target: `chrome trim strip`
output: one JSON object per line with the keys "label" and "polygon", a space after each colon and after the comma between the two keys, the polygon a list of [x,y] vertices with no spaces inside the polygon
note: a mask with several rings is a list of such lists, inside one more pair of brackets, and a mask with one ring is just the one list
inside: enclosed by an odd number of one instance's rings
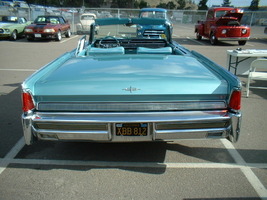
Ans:
{"label": "chrome trim strip", "polygon": [[156,140],[167,140],[186,139],[200,139],[207,138],[209,133],[216,132],[221,132],[223,137],[226,137],[227,130],[230,128],[214,128],[212,129],[195,129],[177,130],[160,130],[155,132],[156,138]]}
{"label": "chrome trim strip", "polygon": [[137,122],[135,123],[142,122],[180,122],[209,121],[229,120],[230,118],[228,114],[227,110],[223,110],[219,111],[209,110],[211,111],[190,111],[168,112],[88,112],[84,113],[68,112],[36,112],[33,118],[33,122],[59,122],[94,123],[116,123]]}
{"label": "chrome trim strip", "polygon": [[[109,137],[108,130],[106,131],[74,131],[70,130],[66,131],[67,130],[62,131],[58,130],[39,130],[33,129],[37,134],[41,140],[42,139],[46,137],[44,136],[54,135],[58,136],[54,139],[63,140],[90,140],[103,141],[107,141],[111,140],[111,137]],[[43,135],[44,137],[42,137]]]}
{"label": "chrome trim strip", "polygon": [[52,103],[40,102],[37,106],[37,110],[46,111],[94,111],[98,112],[103,111],[107,112],[112,111],[137,111],[163,111],[186,110],[193,110],[222,109],[226,109],[227,107],[225,101],[192,101],[188,102],[164,102],[166,103],[158,102],[154,102],[150,103],[146,102],[140,102],[136,103],[128,102],[119,103],[113,102],[105,102],[101,103],[97,102],[68,102],[70,103],[50,102]]}

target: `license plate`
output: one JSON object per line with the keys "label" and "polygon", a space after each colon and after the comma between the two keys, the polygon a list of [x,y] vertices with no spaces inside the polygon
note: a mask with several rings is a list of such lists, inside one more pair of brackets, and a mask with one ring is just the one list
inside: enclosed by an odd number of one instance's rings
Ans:
{"label": "license plate", "polygon": [[41,38],[41,34],[34,34],[36,38]]}
{"label": "license plate", "polygon": [[116,129],[116,136],[147,136],[148,134],[148,124],[146,123],[119,123],[115,125]]}

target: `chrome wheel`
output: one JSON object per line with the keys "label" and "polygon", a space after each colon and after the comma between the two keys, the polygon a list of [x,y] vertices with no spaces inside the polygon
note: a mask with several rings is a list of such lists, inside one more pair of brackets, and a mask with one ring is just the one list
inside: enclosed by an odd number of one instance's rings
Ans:
{"label": "chrome wheel", "polygon": [[200,32],[196,32],[196,38],[197,40],[201,40],[202,38],[202,36],[198,33]]}
{"label": "chrome wheel", "polygon": [[11,33],[10,40],[14,41],[17,40],[17,31],[15,30]]}
{"label": "chrome wheel", "polygon": [[61,31],[58,31],[57,35],[56,36],[56,41],[61,41],[62,38]]}
{"label": "chrome wheel", "polygon": [[212,45],[216,45],[218,41],[214,34],[212,33],[210,37],[210,42]]}
{"label": "chrome wheel", "polygon": [[69,28],[65,34],[65,37],[69,38],[71,36],[71,32]]}

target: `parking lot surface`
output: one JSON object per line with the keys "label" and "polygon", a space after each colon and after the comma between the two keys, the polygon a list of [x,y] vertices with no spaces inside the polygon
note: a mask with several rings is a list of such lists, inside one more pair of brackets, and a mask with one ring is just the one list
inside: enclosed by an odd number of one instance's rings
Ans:
{"label": "parking lot surface", "polygon": [[[213,199],[242,200],[267,199],[267,111],[267,90],[252,90],[248,99],[243,92],[242,108],[243,116],[241,134],[239,141],[233,144],[226,140],[219,140],[197,141],[191,140],[168,143],[128,143],[124,144],[64,142],[50,142],[40,141],[30,146],[26,146],[24,142],[20,118],[21,112],[20,85],[24,79],[46,64],[67,51],[74,49],[80,36],[73,35],[70,39],[64,38],[61,42],[49,41],[50,40],[29,42],[25,38],[12,42],[5,40],[0,41],[1,52],[0,77],[0,178],[0,199],[3,200],[70,199],[182,199],[186,200]],[[192,30],[188,27],[182,27],[184,31],[174,30],[174,36],[175,40],[189,49],[196,50],[227,69],[227,59],[226,50],[232,50],[238,48],[237,42],[229,42],[221,43],[217,46],[211,46],[208,40],[196,41]],[[266,49],[267,41],[264,37],[254,37],[242,49]],[[246,75],[238,75],[245,86],[246,80]]]}

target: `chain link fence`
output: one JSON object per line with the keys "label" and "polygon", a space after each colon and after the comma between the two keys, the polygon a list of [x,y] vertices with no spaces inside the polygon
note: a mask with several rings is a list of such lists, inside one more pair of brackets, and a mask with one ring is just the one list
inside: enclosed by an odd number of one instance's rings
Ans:
{"label": "chain link fence", "polygon": [[[76,34],[76,25],[80,19],[80,15],[88,12],[93,13],[99,18],[121,17],[122,18],[134,17],[138,17],[139,9],[122,9],[100,8],[69,8],[43,7],[39,6],[28,8],[0,6],[0,15],[11,15],[20,17],[24,17],[28,20],[33,21],[37,16],[42,15],[61,15],[67,19],[71,25],[71,29],[72,33]],[[181,24],[192,25],[192,31],[195,24],[200,20],[205,20],[206,14],[207,11],[181,10],[168,10],[169,17],[174,24]],[[241,24],[248,25],[252,27],[252,34],[254,28],[256,29],[260,27],[267,27],[267,11],[246,11],[242,19]],[[264,36],[264,32],[262,35]]]}

